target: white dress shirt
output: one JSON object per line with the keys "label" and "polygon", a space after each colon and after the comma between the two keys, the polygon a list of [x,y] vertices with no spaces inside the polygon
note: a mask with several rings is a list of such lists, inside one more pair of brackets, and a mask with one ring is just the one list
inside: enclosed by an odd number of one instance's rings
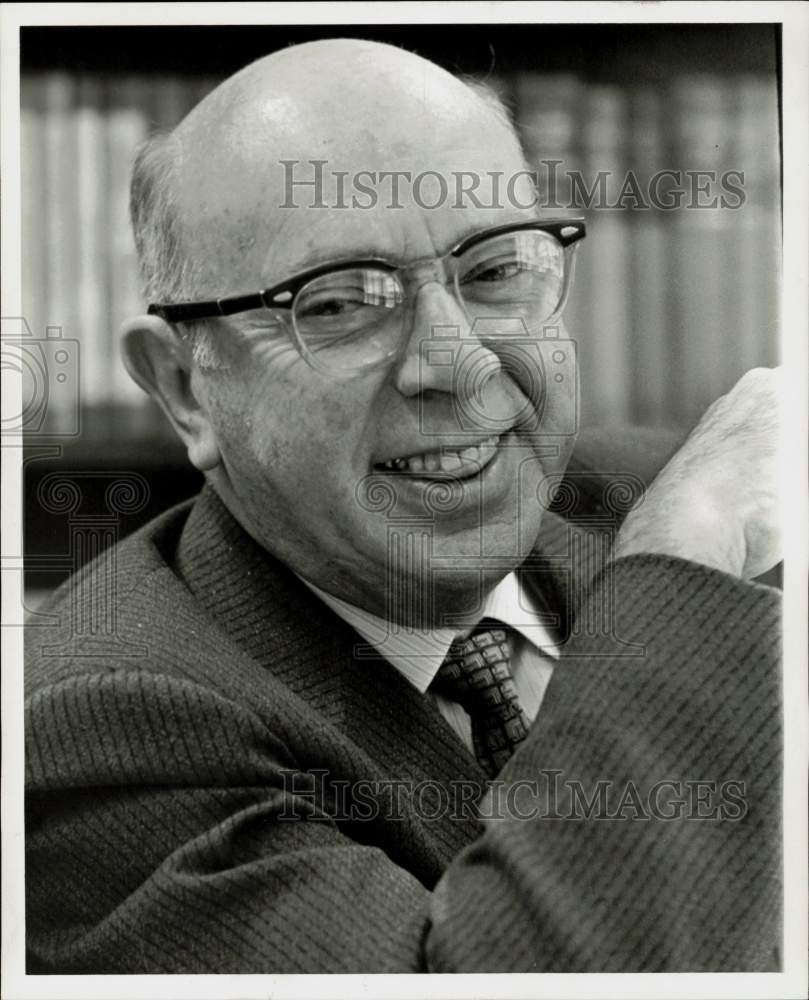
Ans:
{"label": "white dress shirt", "polygon": [[[495,618],[511,627],[518,634],[513,637],[511,669],[521,706],[531,722],[536,717],[557,658],[559,645],[543,622],[543,615],[521,584],[516,574],[512,571],[488,595],[481,615],[464,629],[440,628],[425,630],[406,628],[389,622],[327,593],[307,581],[302,580],[323,602],[352,627],[422,693],[427,692],[454,639],[468,634],[481,618]],[[442,714],[471,751],[473,747],[469,715],[458,703],[429,691]]]}

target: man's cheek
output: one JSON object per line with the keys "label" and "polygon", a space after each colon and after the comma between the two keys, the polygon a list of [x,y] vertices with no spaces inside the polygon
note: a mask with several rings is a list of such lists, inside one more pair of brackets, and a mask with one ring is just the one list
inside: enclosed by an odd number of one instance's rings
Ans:
{"label": "man's cheek", "polygon": [[561,438],[572,439],[578,431],[579,415],[578,370],[574,367],[556,370],[546,365],[543,375],[542,394],[537,407],[537,425],[540,438],[544,436],[558,443]]}

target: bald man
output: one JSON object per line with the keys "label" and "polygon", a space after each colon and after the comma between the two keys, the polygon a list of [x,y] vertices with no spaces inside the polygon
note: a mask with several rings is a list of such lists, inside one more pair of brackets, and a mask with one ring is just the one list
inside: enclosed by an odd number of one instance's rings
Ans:
{"label": "bald man", "polygon": [[[149,312],[126,323],[123,348],[130,373],[160,404],[207,483],[196,502],[168,512],[119,547],[110,647],[104,654],[71,638],[72,609],[103,586],[103,562],[64,586],[51,602],[65,632],[28,642],[28,928],[29,972],[737,971],[774,969],[780,940],[778,594],[750,581],[778,561],[773,465],[775,374],[756,370],[713,406],[626,517],[602,475],[600,499],[561,518],[549,510],[571,456],[576,431],[576,359],[561,317],[584,222],[544,219],[535,209],[518,139],[497,102],[414,55],[381,44],[344,40],[296,46],[260,60],[219,86],[169,135],[152,141],[134,165],[132,214]],[[473,198],[445,197],[460,173],[479,179],[501,175],[509,196],[486,210]],[[606,470],[624,491],[639,484],[638,462],[618,465],[614,446]]]}

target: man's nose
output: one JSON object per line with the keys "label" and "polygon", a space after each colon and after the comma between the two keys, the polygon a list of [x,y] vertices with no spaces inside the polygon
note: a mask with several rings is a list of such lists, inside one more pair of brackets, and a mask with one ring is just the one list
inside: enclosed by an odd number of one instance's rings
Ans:
{"label": "man's nose", "polygon": [[422,284],[414,294],[408,340],[394,373],[394,384],[403,395],[411,396],[430,391],[449,393],[461,397],[479,394],[483,383],[502,367],[497,355],[486,347],[475,334],[465,313],[453,290],[440,281],[429,281]]}

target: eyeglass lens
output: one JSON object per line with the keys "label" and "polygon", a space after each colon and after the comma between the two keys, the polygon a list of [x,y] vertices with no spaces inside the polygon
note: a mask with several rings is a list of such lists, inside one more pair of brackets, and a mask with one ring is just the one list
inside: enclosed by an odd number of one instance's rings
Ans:
{"label": "eyeglass lens", "polygon": [[[294,327],[303,348],[325,366],[349,370],[366,367],[394,354],[397,348],[404,316],[405,290],[397,273],[371,267],[334,271],[315,278],[299,291],[293,309]],[[563,248],[550,234],[537,230],[525,230],[493,237],[473,246],[455,260],[455,287],[469,319],[486,318],[487,337],[513,337],[516,320],[522,333],[539,334],[543,325],[560,307],[565,291],[565,256]],[[498,327],[497,318],[507,321]]]}

